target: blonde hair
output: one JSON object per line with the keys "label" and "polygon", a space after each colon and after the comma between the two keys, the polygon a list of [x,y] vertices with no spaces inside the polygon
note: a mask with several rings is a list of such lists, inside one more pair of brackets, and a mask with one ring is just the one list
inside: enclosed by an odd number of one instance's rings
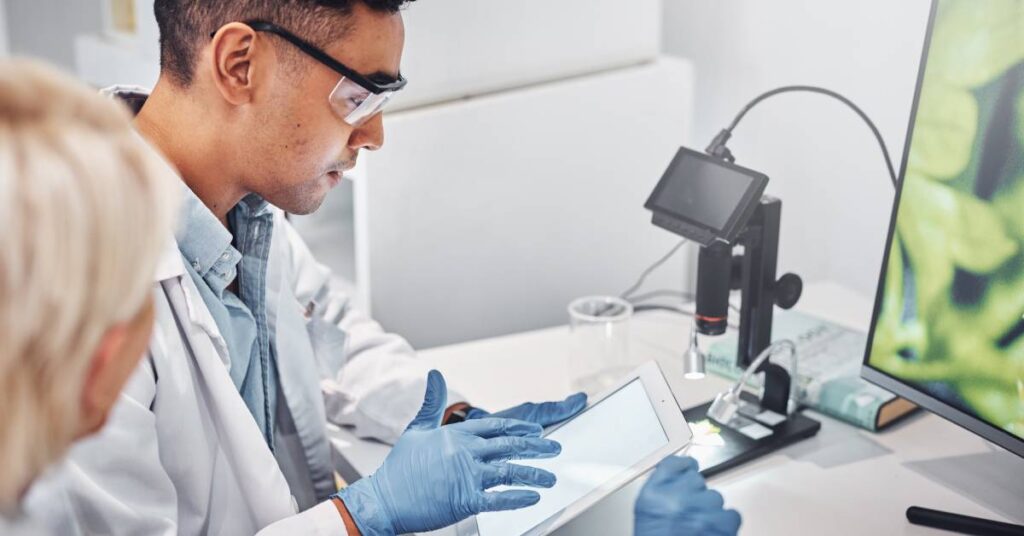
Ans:
{"label": "blonde hair", "polygon": [[132,320],[140,313],[153,284],[156,261],[171,237],[176,178],[170,168],[134,133],[127,110],[69,77],[29,60],[4,60],[0,62],[0,420],[0,508],[10,509],[31,480],[64,454],[79,431],[83,382],[100,339],[112,326]]}

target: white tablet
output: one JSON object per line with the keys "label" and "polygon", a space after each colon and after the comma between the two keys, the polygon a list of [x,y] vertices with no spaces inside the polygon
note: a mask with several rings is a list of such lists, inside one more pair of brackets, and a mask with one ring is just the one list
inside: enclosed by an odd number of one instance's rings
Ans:
{"label": "white tablet", "polygon": [[543,460],[519,460],[514,463],[544,468],[557,476],[557,483],[552,489],[538,489],[541,496],[539,504],[521,510],[480,514],[472,521],[459,526],[459,534],[482,536],[531,536],[547,534],[563,525],[600,500],[649,470],[666,457],[680,450],[690,442],[692,434],[678,405],[657,363],[652,361],[637,369],[616,385],[592,400],[584,411],[572,419],[548,431],[544,436],[562,443],[562,452],[557,458]]}

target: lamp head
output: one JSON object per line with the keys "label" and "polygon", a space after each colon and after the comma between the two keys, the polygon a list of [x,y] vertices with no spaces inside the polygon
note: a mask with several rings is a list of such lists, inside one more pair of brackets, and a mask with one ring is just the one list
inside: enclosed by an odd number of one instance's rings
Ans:
{"label": "lamp head", "polygon": [[697,330],[695,325],[691,330],[691,337],[690,344],[683,357],[684,377],[689,380],[699,380],[705,377],[705,354],[700,350],[697,339]]}

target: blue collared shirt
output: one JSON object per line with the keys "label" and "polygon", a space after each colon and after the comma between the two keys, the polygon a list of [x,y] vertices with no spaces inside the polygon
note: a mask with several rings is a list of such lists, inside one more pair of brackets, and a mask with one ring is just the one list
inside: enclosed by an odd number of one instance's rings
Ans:
{"label": "blue collared shirt", "polygon": [[[246,197],[228,213],[229,231],[190,189],[186,192],[181,215],[181,222],[176,238],[187,267],[227,346],[230,363],[229,374],[272,450],[277,388],[275,356],[270,341],[266,307],[266,277],[273,227],[273,215],[267,202],[254,194]],[[227,287],[237,278],[237,294]]]}

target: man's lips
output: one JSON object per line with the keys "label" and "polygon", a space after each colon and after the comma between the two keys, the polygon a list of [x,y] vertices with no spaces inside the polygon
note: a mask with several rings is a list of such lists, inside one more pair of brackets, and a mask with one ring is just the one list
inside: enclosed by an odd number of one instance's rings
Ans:
{"label": "man's lips", "polygon": [[354,164],[350,165],[345,165],[328,171],[325,175],[329,180],[332,187],[340,183],[345,173],[349,171],[354,168]]}

